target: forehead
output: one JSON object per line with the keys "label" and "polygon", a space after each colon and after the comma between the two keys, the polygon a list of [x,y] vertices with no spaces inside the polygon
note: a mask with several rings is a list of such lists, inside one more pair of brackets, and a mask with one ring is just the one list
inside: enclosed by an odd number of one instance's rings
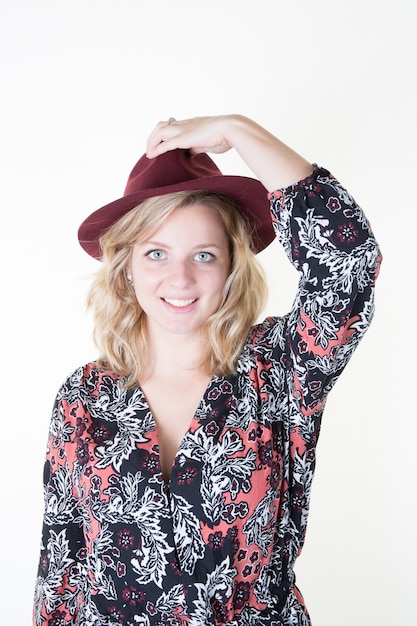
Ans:
{"label": "forehead", "polygon": [[227,234],[223,222],[215,208],[207,204],[196,203],[188,206],[176,208],[163,222],[159,227],[146,237],[146,239],[152,239],[167,238],[180,241],[185,238],[203,240],[208,243],[212,238],[214,243],[227,240]]}

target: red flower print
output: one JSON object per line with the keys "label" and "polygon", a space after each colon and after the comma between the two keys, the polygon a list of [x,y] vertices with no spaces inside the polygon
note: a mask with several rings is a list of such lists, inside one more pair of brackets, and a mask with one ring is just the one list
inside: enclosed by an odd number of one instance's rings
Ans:
{"label": "red flower print", "polygon": [[236,407],[236,399],[234,396],[230,396],[226,398],[225,405],[226,408],[232,408],[232,409]]}
{"label": "red flower print", "polygon": [[113,606],[108,608],[108,612],[110,616],[113,620],[117,622],[122,622],[120,621],[124,620],[125,616],[117,607]]}
{"label": "red flower print", "polygon": [[48,626],[66,626],[67,623],[65,617],[65,612],[63,611],[55,610],[51,615],[50,620],[49,618],[47,622]]}
{"label": "red flower print", "polygon": [[335,197],[329,197],[329,198],[326,204],[326,208],[331,212],[334,213],[339,210],[340,210],[341,206],[339,199]]}
{"label": "red flower print", "polygon": [[228,611],[225,605],[220,602],[218,599],[214,600],[212,604],[213,612],[215,617],[216,623],[221,624],[225,624],[229,621],[228,618]]}
{"label": "red flower print", "polygon": [[237,557],[238,561],[245,559],[247,552],[247,550],[245,549],[240,549]]}
{"label": "red flower print", "polygon": [[171,570],[177,575],[180,575],[181,573],[180,567],[178,562],[177,561],[175,562],[171,562],[170,565]]}
{"label": "red flower print", "polygon": [[117,564],[116,572],[118,577],[121,578],[125,577],[126,575],[126,566],[125,564],[118,561]]}
{"label": "red flower print", "polygon": [[218,387],[215,387],[209,392],[208,397],[211,400],[216,400],[219,396],[221,392],[220,391]]}
{"label": "red flower print", "polygon": [[220,386],[221,391],[224,393],[231,393],[232,391],[232,385],[227,381],[223,381],[221,385]]}
{"label": "red flower print", "polygon": [[315,451],[315,449],[311,449],[307,454],[307,460],[311,462],[314,462],[316,458]]}
{"label": "red flower print", "polygon": [[269,441],[267,443],[259,448],[259,457],[262,465],[272,466],[272,443],[273,442]]}
{"label": "red flower print", "polygon": [[293,508],[297,511],[301,511],[304,504],[304,498],[302,492],[295,489],[291,495],[291,504]]}
{"label": "red flower print", "polygon": [[308,197],[312,197],[318,195],[320,195],[319,194],[321,190],[321,185],[316,181],[312,178],[311,179],[307,179],[305,189],[306,194]]}
{"label": "red flower print", "polygon": [[249,559],[252,562],[250,563],[254,563],[259,557],[259,555],[258,551],[254,551],[251,555]]}
{"label": "red flower print", "polygon": [[300,340],[298,344],[298,347],[300,354],[306,353],[308,349],[308,345],[306,341],[304,340]]}
{"label": "red flower print", "polygon": [[248,506],[246,502],[240,502],[239,504],[235,505],[235,510],[238,516],[242,519],[244,519],[246,516],[248,512]]}
{"label": "red flower print", "polygon": [[204,429],[207,435],[210,436],[214,436],[219,432],[219,428],[215,421],[211,420],[207,425],[205,425]]}
{"label": "red flower print", "polygon": [[286,356],[287,355],[282,355],[280,359],[280,362],[284,368],[290,370],[292,366],[292,364],[291,359]]}
{"label": "red flower print", "polygon": [[142,468],[146,469],[147,470],[151,473],[156,473],[154,472],[160,471],[160,465],[159,456],[156,454],[152,453],[145,455],[145,456],[142,462]]}
{"label": "red flower print", "polygon": [[226,506],[222,514],[222,518],[229,523],[231,523],[236,520],[235,509],[234,505],[231,503],[227,505]]}
{"label": "red flower print", "polygon": [[89,455],[88,444],[85,442],[79,442],[76,448],[75,453],[78,461],[81,465],[85,465],[89,460]]}
{"label": "red flower print", "polygon": [[127,588],[123,589],[122,594],[123,599],[127,602],[132,606],[135,606],[142,603],[144,600],[144,594],[136,587],[131,585]]}
{"label": "red flower print", "polygon": [[134,544],[134,537],[131,532],[127,529],[123,529],[118,532],[118,545],[124,550],[128,550],[132,548]]}
{"label": "red flower print", "polygon": [[90,434],[95,444],[99,444],[109,440],[110,438],[110,432],[109,428],[105,425],[94,424],[89,427],[87,432]]}
{"label": "red flower print", "polygon": [[233,605],[235,609],[242,609],[249,600],[250,590],[250,584],[247,582],[239,582],[236,586],[233,598]]}
{"label": "red flower print", "polygon": [[273,489],[277,489],[280,483],[280,478],[281,474],[280,469],[280,465],[275,460],[271,465],[271,469],[270,484]]}
{"label": "red flower print", "polygon": [[216,531],[215,534],[211,533],[208,538],[208,543],[211,549],[213,550],[217,550],[224,546],[224,538],[221,531]]}
{"label": "red flower print", "polygon": [[194,467],[188,467],[178,472],[177,477],[177,484],[182,485],[191,484],[195,479],[198,474],[198,470]]}
{"label": "red flower print", "polygon": [[86,548],[81,548],[77,553],[76,555],[78,560],[84,560],[88,557],[87,556],[88,553]]}
{"label": "red flower print", "polygon": [[84,432],[86,429],[86,427],[81,418],[77,417],[76,422],[76,427],[75,434],[76,438],[81,437],[81,436]]}
{"label": "red flower print", "polygon": [[154,615],[158,612],[157,611],[154,604],[150,602],[148,602],[146,606],[146,610],[150,615]]}
{"label": "red flower print", "polygon": [[238,528],[236,526],[230,527],[227,532],[227,535],[229,539],[234,539],[237,537],[238,533]]}
{"label": "red flower print", "polygon": [[352,222],[347,222],[338,226],[339,233],[338,231],[337,235],[339,239],[342,243],[354,243],[359,233],[355,228]]}
{"label": "red flower print", "polygon": [[49,562],[50,564],[49,557],[48,558],[47,554],[43,554],[40,559],[40,566],[41,570],[44,575],[48,572],[49,568]]}
{"label": "red flower print", "polygon": [[243,570],[242,573],[243,577],[247,577],[251,575],[252,571],[252,567],[248,565],[246,565]]}

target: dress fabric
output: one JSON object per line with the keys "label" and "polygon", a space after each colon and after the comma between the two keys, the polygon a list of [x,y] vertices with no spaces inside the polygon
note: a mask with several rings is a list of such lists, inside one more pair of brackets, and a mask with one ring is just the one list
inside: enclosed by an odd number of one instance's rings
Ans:
{"label": "dress fabric", "polygon": [[363,211],[329,171],[315,166],[312,176],[270,196],[272,221],[278,237],[301,279],[292,310],[284,317],[271,317],[253,328],[242,350],[235,375],[212,378],[177,453],[168,486],[162,479],[155,422],[141,388],[125,389],[119,376],[92,363],[73,371],[59,390],[52,415],[45,468],[45,512],[33,621],[34,626],[309,626],[310,618],[295,583],[293,568],[304,542],[320,424],[326,398],[369,325],[373,314],[373,291],[380,260],[379,250]]}

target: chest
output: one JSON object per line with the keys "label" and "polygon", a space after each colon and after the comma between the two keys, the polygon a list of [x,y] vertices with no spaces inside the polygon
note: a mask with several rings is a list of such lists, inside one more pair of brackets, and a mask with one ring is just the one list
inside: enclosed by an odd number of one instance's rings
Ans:
{"label": "chest", "polygon": [[161,469],[166,483],[169,480],[172,466],[182,440],[191,426],[198,408],[210,383],[210,377],[199,374],[179,379],[172,379],[154,378],[142,384],[142,389],[156,426]]}

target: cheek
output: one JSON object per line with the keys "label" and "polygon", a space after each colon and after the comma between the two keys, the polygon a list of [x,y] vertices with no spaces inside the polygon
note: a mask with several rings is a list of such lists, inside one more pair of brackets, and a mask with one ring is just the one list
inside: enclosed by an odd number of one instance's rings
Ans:
{"label": "cheek", "polygon": [[215,278],[212,282],[211,288],[213,295],[215,294],[217,295],[219,299],[221,299],[223,295],[225,285],[229,274],[223,271],[220,275]]}
{"label": "cheek", "polygon": [[155,287],[158,281],[158,277],[156,271],[153,272],[148,268],[141,266],[133,266],[133,271],[131,272],[133,277],[133,282],[136,290],[145,292],[150,290]]}
{"label": "cheek", "polygon": [[146,302],[155,290],[152,280],[142,274],[135,274],[133,280],[133,285],[137,301],[141,304],[142,302]]}

